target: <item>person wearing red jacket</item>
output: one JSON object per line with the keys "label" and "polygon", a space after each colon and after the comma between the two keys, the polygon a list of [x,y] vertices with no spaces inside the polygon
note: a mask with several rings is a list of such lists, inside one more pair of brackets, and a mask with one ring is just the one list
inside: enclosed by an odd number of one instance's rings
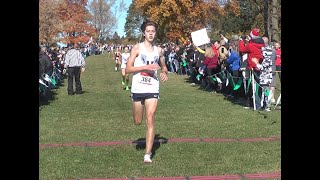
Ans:
{"label": "person wearing red jacket", "polygon": [[213,81],[211,76],[215,74],[219,73],[218,64],[218,54],[216,54],[212,48],[213,47],[206,47],[205,50],[205,59],[203,62],[203,64],[206,68],[206,75],[207,85],[205,89],[206,90],[210,92],[213,92],[215,88],[216,89],[215,85],[217,85],[217,83]]}
{"label": "person wearing red jacket", "polygon": [[273,81],[271,89],[272,93],[271,103],[275,104],[276,102],[274,93],[275,91],[275,76],[277,72],[279,77],[280,83],[281,85],[281,46],[280,42],[275,42],[274,46],[276,53],[276,58],[274,66],[275,66],[275,69],[273,70],[277,71],[273,73]]}
{"label": "person wearing red jacket", "polygon": [[[211,46],[212,49],[215,55],[215,59],[216,57],[218,62],[217,66],[216,71],[219,72],[224,70],[220,63],[219,58],[219,50],[221,47],[221,41],[215,41]],[[222,90],[222,84],[218,82],[217,85],[217,90],[220,91]],[[219,74],[217,74],[217,77],[221,78]]]}
{"label": "person wearing red jacket", "polygon": [[276,42],[275,45],[276,52],[277,58],[275,61],[276,71],[278,71],[278,73],[280,81],[281,83],[281,46],[280,42]]}
{"label": "person wearing red jacket", "polygon": [[215,41],[211,46],[214,52],[215,55],[216,53],[216,57],[218,60],[219,53],[218,49],[219,49],[221,45],[220,46],[220,41]]}
{"label": "person wearing red jacket", "polygon": [[[249,43],[245,44],[242,39],[241,37],[239,40],[239,49],[240,53],[247,53],[248,58],[247,60],[248,64],[247,68],[253,72],[255,81],[259,84],[260,83],[259,78],[260,74],[260,70],[262,67],[261,62],[262,64],[263,57],[262,52],[261,50],[264,45],[264,41],[263,40],[260,36],[260,30],[257,28],[253,28],[250,33],[250,36],[246,36],[249,38]],[[255,93],[255,105],[256,109],[260,110],[261,108],[261,102],[260,96],[261,98],[261,89],[260,91],[259,88],[255,90],[258,91],[258,94]],[[252,97],[253,94],[252,89],[252,84],[251,82],[249,89],[249,93],[248,91],[247,97]],[[247,102],[246,106],[253,106],[253,102],[252,101],[248,102]]]}
{"label": "person wearing red jacket", "polygon": [[250,39],[248,44],[246,46],[245,44],[242,39],[243,38],[240,38],[239,45],[239,49],[240,53],[247,53],[248,55],[248,69],[251,70],[253,69],[260,70],[262,66],[261,65],[262,60],[263,58],[262,54],[261,49],[264,45],[263,39],[259,36],[259,30],[258,28],[254,28],[250,33]]}

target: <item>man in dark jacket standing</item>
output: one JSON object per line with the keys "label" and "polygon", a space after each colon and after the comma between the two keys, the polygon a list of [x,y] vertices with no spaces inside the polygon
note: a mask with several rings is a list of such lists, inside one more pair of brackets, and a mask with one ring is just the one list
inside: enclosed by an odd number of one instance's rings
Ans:
{"label": "man in dark jacket standing", "polygon": [[74,94],[73,87],[73,79],[75,79],[75,83],[76,89],[75,93],[77,94],[81,94],[83,93],[80,79],[81,70],[85,67],[85,62],[84,58],[81,53],[79,49],[77,49],[77,44],[73,45],[74,44],[69,44],[69,46],[71,49],[66,53],[65,58],[65,68],[67,68],[68,78],[68,95],[72,95]]}
{"label": "man in dark jacket standing", "polygon": [[50,58],[46,53],[45,50],[46,52],[46,47],[43,47],[39,46],[39,77],[42,76],[43,73],[48,74],[50,76],[52,75],[53,69],[53,65]]}

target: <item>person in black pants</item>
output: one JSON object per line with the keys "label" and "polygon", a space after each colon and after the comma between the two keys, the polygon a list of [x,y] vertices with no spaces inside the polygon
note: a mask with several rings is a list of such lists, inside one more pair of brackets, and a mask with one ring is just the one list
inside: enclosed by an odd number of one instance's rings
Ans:
{"label": "person in black pants", "polygon": [[75,93],[77,94],[81,94],[83,93],[80,78],[81,71],[85,66],[85,62],[84,58],[81,53],[79,49],[77,49],[77,44],[73,45],[74,44],[70,44],[69,46],[71,49],[66,53],[65,60],[65,67],[67,68],[68,78],[68,95],[72,95],[74,94],[73,87],[73,79],[75,79],[75,83],[76,89]]}
{"label": "person in black pants", "polygon": [[53,71],[53,63],[52,63],[50,58],[46,52],[46,47],[40,47],[39,45],[39,76],[42,76],[43,74],[44,73],[49,75],[50,76],[52,75]]}

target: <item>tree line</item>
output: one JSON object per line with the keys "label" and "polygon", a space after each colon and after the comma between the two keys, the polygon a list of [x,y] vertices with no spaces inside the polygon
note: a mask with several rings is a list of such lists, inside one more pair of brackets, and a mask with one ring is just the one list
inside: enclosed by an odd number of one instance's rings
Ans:
{"label": "tree line", "polygon": [[228,35],[229,34],[240,34],[249,33],[253,27],[259,27],[262,35],[266,36],[273,41],[279,41],[281,37],[281,0],[133,0],[133,1],[128,10],[128,15],[126,20],[125,29],[129,38],[134,39],[139,39],[140,35],[139,27],[142,21],[146,19],[150,19],[157,22],[160,28],[157,33],[157,37],[159,42],[170,41],[177,41],[182,35],[185,39],[192,32],[206,27],[209,32],[209,37],[215,39],[219,38],[221,33]]}
{"label": "tree line", "polygon": [[87,0],[39,0],[39,39],[40,43],[48,43],[50,44],[58,42],[69,43],[87,43],[91,37],[99,42],[104,42],[113,38],[114,34],[113,33],[117,27],[117,23],[120,17],[125,10],[125,5],[123,0],[117,3],[117,0],[92,0],[89,4]]}
{"label": "tree line", "polygon": [[[281,0],[133,0],[127,10],[123,0],[121,0],[118,4],[116,0],[92,0],[89,4],[87,0],[39,0],[39,39],[40,43],[54,43],[59,41],[65,43],[73,43],[78,42],[87,43],[92,36],[96,41],[103,43],[107,42],[120,43],[130,43],[139,41],[141,38],[140,26],[144,20],[149,19],[158,23],[159,27],[157,33],[157,42],[178,41],[180,37],[188,38],[192,32],[206,27],[210,38],[214,39],[218,39],[221,33],[227,35],[236,34],[240,35],[248,32],[254,27],[259,27],[262,35],[266,36],[273,41],[280,41],[281,37]],[[119,37],[116,31],[117,23],[120,17],[125,11],[127,15],[125,26],[126,37]]]}

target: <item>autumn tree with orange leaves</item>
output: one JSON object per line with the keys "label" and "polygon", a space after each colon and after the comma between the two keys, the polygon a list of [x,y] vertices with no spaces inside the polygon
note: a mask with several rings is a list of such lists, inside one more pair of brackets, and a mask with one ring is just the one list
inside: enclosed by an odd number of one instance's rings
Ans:
{"label": "autumn tree with orange leaves", "polygon": [[39,40],[41,44],[46,43],[52,43],[57,40],[56,39],[57,34],[62,31],[62,24],[61,20],[58,15],[59,13],[58,11],[59,3],[61,3],[61,0],[40,0],[39,3]]}
{"label": "autumn tree with orange leaves", "polygon": [[[222,13],[221,9],[216,1],[210,1],[206,2],[202,0],[161,0],[163,1],[155,0],[133,0],[133,6],[131,10],[133,12],[139,12],[144,19],[149,19],[157,22],[158,26],[157,37],[159,42],[168,41],[175,41],[182,36],[184,37],[189,36],[192,31],[198,30],[206,27],[211,28],[213,27],[208,27],[208,22],[213,22],[216,20],[214,14],[219,15]],[[127,20],[132,15],[128,14]],[[137,29],[138,27],[141,25],[137,25]]]}
{"label": "autumn tree with orange leaves", "polygon": [[[267,20],[271,15],[267,13],[262,14],[263,9],[267,9],[267,5],[276,4],[276,0],[195,0],[133,0],[132,4],[129,9],[125,28],[126,31],[129,36],[133,35],[137,39],[137,31],[141,25],[141,21],[148,19],[155,21],[159,26],[157,33],[157,42],[170,41],[174,41],[182,36],[186,39],[192,32],[204,28],[206,28],[210,38],[215,39],[220,38],[220,33],[245,33],[255,26],[260,27],[262,31],[266,30]],[[272,23],[272,30],[279,30],[277,23],[281,19],[277,15]],[[278,35],[272,32],[272,36],[276,37]]]}
{"label": "autumn tree with orange leaves", "polygon": [[[47,43],[51,44],[56,42],[61,41],[65,43],[80,43],[78,42],[87,43],[91,36],[96,37],[96,30],[93,26],[88,23],[90,21],[91,15],[86,8],[87,0],[39,0],[39,39],[40,43]],[[59,37],[62,32],[63,36]]]}
{"label": "autumn tree with orange leaves", "polygon": [[60,4],[59,11],[59,15],[62,21],[63,30],[65,37],[65,41],[68,43],[87,43],[92,35],[95,39],[97,35],[96,29],[93,26],[88,23],[91,19],[92,17],[88,10],[86,9],[87,1],[88,0],[62,0],[64,1]]}
{"label": "autumn tree with orange leaves", "polygon": [[224,16],[220,19],[223,23],[221,27],[221,31],[232,33],[241,33],[248,34],[253,27],[260,27],[260,34],[263,36],[267,36],[270,40],[275,41],[280,41],[281,29],[279,25],[281,21],[281,1],[275,0],[233,0],[227,2],[224,7]]}

